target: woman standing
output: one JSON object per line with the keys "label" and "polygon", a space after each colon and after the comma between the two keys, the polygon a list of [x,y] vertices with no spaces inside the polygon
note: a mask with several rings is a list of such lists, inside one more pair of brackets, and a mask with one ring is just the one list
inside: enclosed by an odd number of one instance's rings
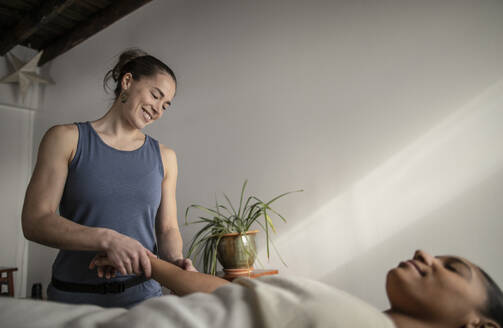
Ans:
{"label": "woman standing", "polygon": [[[123,52],[114,68],[105,75],[104,86],[112,79],[116,82],[114,102],[104,116],[95,121],[55,126],[47,131],[40,144],[37,163],[27,190],[22,214],[23,232],[29,240],[60,249],[52,268],[52,280],[47,292],[50,300],[72,303],[84,303],[110,307],[129,307],[148,298],[161,295],[161,285],[150,279],[151,269],[149,258],[153,253],[188,270],[195,270],[190,261],[182,257],[182,241],[177,222],[176,197],[177,164],[175,152],[141,131],[146,126],[161,118],[172,102],[176,89],[176,77],[172,70],[162,62],[140,50],[135,49]],[[89,270],[89,265],[96,256],[108,256],[111,266],[95,271]]]}

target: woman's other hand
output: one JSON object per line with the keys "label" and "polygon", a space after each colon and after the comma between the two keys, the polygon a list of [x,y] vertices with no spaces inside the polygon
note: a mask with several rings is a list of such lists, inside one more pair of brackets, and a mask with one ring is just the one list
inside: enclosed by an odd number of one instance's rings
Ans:
{"label": "woman's other hand", "polygon": [[99,253],[92,259],[89,265],[89,269],[93,270],[94,269],[96,268],[98,277],[108,279],[116,277],[116,269],[112,266],[110,261],[104,253]]}
{"label": "woman's other hand", "polygon": [[174,261],[173,263],[186,271],[197,272],[199,271],[194,267],[192,262],[191,259],[187,258],[182,258],[184,259],[179,259]]}

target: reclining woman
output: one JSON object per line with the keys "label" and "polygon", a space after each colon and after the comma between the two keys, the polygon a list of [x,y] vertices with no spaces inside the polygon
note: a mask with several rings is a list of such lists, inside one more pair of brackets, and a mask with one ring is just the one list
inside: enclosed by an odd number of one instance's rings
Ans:
{"label": "reclining woman", "polygon": [[[0,320],[7,327],[37,326],[44,317],[44,323],[52,326],[91,327],[105,324],[109,327],[257,327],[407,327],[433,328],[438,327],[503,327],[503,295],[500,289],[482,269],[464,258],[452,256],[432,256],[423,251],[416,251],[412,259],[402,262],[387,273],[386,290],[391,308],[383,313],[372,306],[348,294],[318,282],[296,277],[267,277],[256,279],[240,278],[231,283],[220,278],[196,272],[185,271],[175,265],[152,256],[150,258],[153,278],[182,297],[166,296],[148,300],[130,309],[105,309],[94,306],[80,306],[23,300],[26,307],[20,306],[20,301],[0,299]],[[97,268],[101,270],[112,263],[105,257],[96,257],[90,265],[92,269]],[[53,318],[51,322],[46,318]]]}

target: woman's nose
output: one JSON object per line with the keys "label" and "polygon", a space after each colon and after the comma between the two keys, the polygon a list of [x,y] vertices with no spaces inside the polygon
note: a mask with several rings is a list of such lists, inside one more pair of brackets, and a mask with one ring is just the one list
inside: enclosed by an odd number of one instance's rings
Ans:
{"label": "woman's nose", "polygon": [[414,255],[413,259],[416,260],[420,261],[424,263],[429,266],[432,265],[433,261],[434,261],[434,257],[422,250],[416,250],[414,254]]}

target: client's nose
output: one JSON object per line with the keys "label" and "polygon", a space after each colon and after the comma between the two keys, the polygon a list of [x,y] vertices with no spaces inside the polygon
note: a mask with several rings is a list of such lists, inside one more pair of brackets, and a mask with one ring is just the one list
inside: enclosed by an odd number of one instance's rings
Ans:
{"label": "client's nose", "polygon": [[413,259],[416,260],[420,261],[424,263],[429,266],[433,263],[433,261],[434,257],[422,250],[416,250],[414,254],[414,255]]}

